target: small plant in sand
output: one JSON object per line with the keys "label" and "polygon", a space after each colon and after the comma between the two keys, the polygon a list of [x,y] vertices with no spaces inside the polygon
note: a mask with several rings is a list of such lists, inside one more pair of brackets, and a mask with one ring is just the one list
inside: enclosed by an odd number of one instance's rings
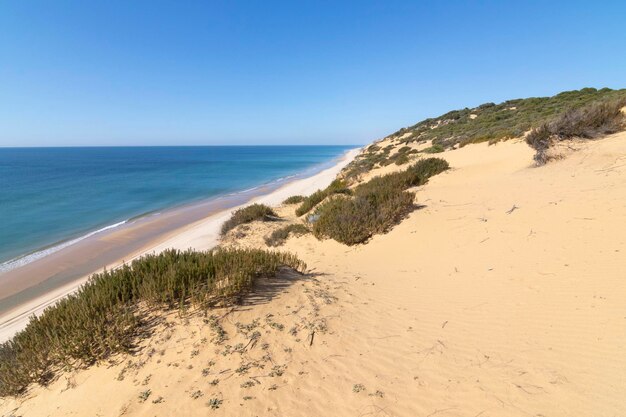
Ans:
{"label": "small plant in sand", "polygon": [[145,402],[150,396],[152,392],[149,388],[148,390],[141,392],[139,396],[139,401],[141,402]]}
{"label": "small plant in sand", "polygon": [[364,385],[359,383],[360,384],[354,384],[352,389],[354,393],[359,393],[366,390],[364,389],[366,389]]}
{"label": "small plant in sand", "polygon": [[254,204],[237,210],[230,216],[232,217],[222,225],[221,234],[224,235],[229,231],[242,224],[250,223],[254,221],[272,221],[278,219],[278,215],[274,211],[274,210],[267,206],[262,204]]}
{"label": "small plant in sand", "polygon": [[204,395],[201,390],[197,390],[193,392],[192,391],[191,395],[190,395],[192,399],[197,399],[203,396]]}
{"label": "small plant in sand", "polygon": [[207,406],[214,410],[220,408],[220,407],[223,402],[221,399],[216,398],[212,398],[207,402]]}
{"label": "small plant in sand", "polygon": [[291,224],[273,231],[270,236],[265,238],[265,243],[269,246],[279,246],[285,243],[290,235],[298,236],[310,233],[310,231],[305,225],[301,224]]}

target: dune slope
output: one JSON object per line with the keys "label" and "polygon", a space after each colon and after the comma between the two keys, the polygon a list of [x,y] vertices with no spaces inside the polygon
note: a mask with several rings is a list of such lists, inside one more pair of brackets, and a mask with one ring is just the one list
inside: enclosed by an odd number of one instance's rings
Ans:
{"label": "dune slope", "polygon": [[[305,278],[285,273],[275,280],[261,283],[257,291],[238,308],[216,311],[214,320],[194,315],[181,319],[175,312],[161,318],[155,333],[141,343],[143,348],[134,356],[62,376],[47,388],[35,387],[22,399],[4,399],[0,409],[4,415],[43,416],[53,415],[152,416],[180,415],[303,416],[566,416],[577,415],[613,416],[626,414],[626,283],[626,133],[576,145],[577,151],[542,168],[531,167],[532,151],[520,141],[472,145],[437,155],[448,160],[453,169],[435,177],[417,191],[418,204],[424,205],[386,235],[374,237],[368,244],[348,248],[333,241],[318,241],[309,235],[291,239],[281,248],[298,254],[312,270]],[[242,238],[224,244],[259,246],[274,224],[253,224]],[[281,208],[282,216],[293,216],[294,205]],[[221,327],[229,339],[220,340]]]}

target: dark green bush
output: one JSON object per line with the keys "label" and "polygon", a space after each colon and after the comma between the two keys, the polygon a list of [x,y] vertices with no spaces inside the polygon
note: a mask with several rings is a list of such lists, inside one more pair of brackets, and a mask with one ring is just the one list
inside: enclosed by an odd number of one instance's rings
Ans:
{"label": "dark green bush", "polygon": [[210,252],[201,252],[169,250],[157,255],[147,255],[114,271],[96,274],[74,294],[47,308],[40,317],[32,317],[26,328],[15,335],[13,339],[0,345],[0,396],[18,395],[32,382],[46,382],[60,369],[89,365],[119,352],[127,352],[133,348],[140,330],[149,329],[141,306],[160,309],[181,308],[190,305],[205,309],[220,301],[226,301],[242,295],[252,287],[255,278],[262,276],[274,276],[281,266],[304,272],[305,264],[292,254],[249,249],[221,249]]}
{"label": "dark green bush", "polygon": [[268,246],[272,246],[274,247],[282,245],[287,239],[291,235],[295,235],[297,236],[305,234],[310,233],[310,231],[305,225],[301,224],[291,224],[280,228],[272,232],[270,236],[265,238],[265,242]]}
{"label": "dark green bush", "polygon": [[274,220],[278,217],[274,210],[267,206],[262,204],[252,204],[252,205],[236,210],[232,215],[230,219],[223,224],[221,230],[221,234],[224,235],[229,231],[236,227],[236,226],[258,220],[266,221],[270,220]]}
{"label": "dark green bush", "polygon": [[444,152],[445,148],[440,144],[435,144],[423,150],[423,152],[432,154],[433,153],[439,153]]}
{"label": "dark green bush", "polygon": [[284,200],[283,203],[284,205],[288,205],[300,203],[304,201],[305,197],[300,195],[293,195],[295,196],[291,196]]}
{"label": "dark green bush", "polygon": [[301,205],[296,209],[296,215],[301,216],[307,213],[326,198],[334,194],[349,194],[350,192],[346,185],[342,180],[336,179],[324,190],[319,190],[314,193],[310,196],[305,198]]}
{"label": "dark green bush", "polygon": [[319,238],[328,237],[347,245],[352,245],[365,242],[374,234],[385,232],[401,221],[401,219],[413,209],[414,193],[389,189],[378,194],[369,194],[357,195],[353,198],[347,197],[336,197],[321,205],[316,212],[319,217],[313,226],[314,235]]}
{"label": "dark green bush", "polygon": [[327,237],[348,245],[366,242],[374,234],[385,233],[402,220],[414,207],[414,194],[405,190],[411,187],[425,184],[430,177],[448,169],[449,165],[445,160],[438,158],[428,158],[417,162],[404,171],[373,178],[369,181],[358,186],[354,190],[354,197],[344,196],[338,196],[320,205],[316,211],[317,218],[313,224],[313,232],[317,238]]}

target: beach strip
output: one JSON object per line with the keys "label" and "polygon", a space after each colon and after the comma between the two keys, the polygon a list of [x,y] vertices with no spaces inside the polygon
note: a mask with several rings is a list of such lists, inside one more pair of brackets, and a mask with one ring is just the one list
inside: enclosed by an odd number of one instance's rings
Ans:
{"label": "beach strip", "polygon": [[[25,328],[31,315],[40,315],[48,306],[73,293],[94,273],[101,272],[104,268],[112,270],[147,253],[158,253],[168,248],[204,250],[210,249],[218,243],[221,224],[230,217],[232,212],[243,206],[254,203],[261,203],[276,207],[288,197],[294,195],[308,195],[330,184],[342,169],[353,160],[361,149],[348,150],[336,164],[309,177],[291,181],[277,189],[268,188],[267,193],[256,196],[235,206],[220,207],[228,202],[222,202],[212,208],[208,215],[200,220],[183,225],[170,232],[153,237],[148,233],[149,241],[141,242],[141,246],[129,253],[119,254],[115,261],[95,268],[66,282],[59,279],[59,271],[63,271],[64,265],[61,261],[53,265],[43,265],[49,275],[48,279],[37,282],[23,292],[27,292],[33,288],[46,289],[44,293],[21,302],[15,301],[15,306],[0,315],[0,342],[7,341],[17,332]],[[115,235],[101,236],[100,240],[123,240],[133,239],[132,234],[119,233]],[[34,262],[21,268],[37,268]],[[88,256],[89,248],[86,241],[84,255]],[[53,263],[54,259],[46,260]],[[77,256],[83,256],[81,252]]]}

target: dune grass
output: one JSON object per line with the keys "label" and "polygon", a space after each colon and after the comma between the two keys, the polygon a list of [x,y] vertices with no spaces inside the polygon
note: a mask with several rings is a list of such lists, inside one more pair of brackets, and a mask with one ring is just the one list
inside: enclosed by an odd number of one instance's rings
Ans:
{"label": "dune grass", "polygon": [[221,230],[221,234],[224,235],[229,231],[242,224],[249,223],[258,220],[266,221],[271,220],[275,220],[278,216],[272,208],[262,204],[252,204],[252,205],[236,210],[232,215],[230,219],[223,224]]}
{"label": "dune grass", "polygon": [[316,211],[317,219],[313,225],[313,234],[319,238],[330,238],[347,245],[352,245],[365,242],[375,234],[385,233],[398,223],[409,213],[414,209],[414,192],[405,191],[409,188],[425,184],[430,177],[448,169],[449,165],[445,160],[438,158],[428,158],[419,161],[404,171],[373,178],[368,182],[358,185],[354,190],[353,196],[337,196],[321,204]]}
{"label": "dune grass", "polygon": [[274,276],[281,267],[289,267],[302,272],[307,266],[292,254],[250,249],[220,249],[210,252],[202,252],[169,250],[157,255],[147,255],[114,271],[94,275],[78,291],[45,310],[39,318],[33,317],[25,329],[15,335],[13,339],[0,345],[0,396],[18,395],[32,382],[46,383],[61,369],[90,365],[115,353],[130,351],[134,347],[139,331],[147,327],[140,307],[160,309],[186,308],[191,305],[205,310],[219,302],[226,302],[242,295],[251,288],[255,279],[262,276]]}

